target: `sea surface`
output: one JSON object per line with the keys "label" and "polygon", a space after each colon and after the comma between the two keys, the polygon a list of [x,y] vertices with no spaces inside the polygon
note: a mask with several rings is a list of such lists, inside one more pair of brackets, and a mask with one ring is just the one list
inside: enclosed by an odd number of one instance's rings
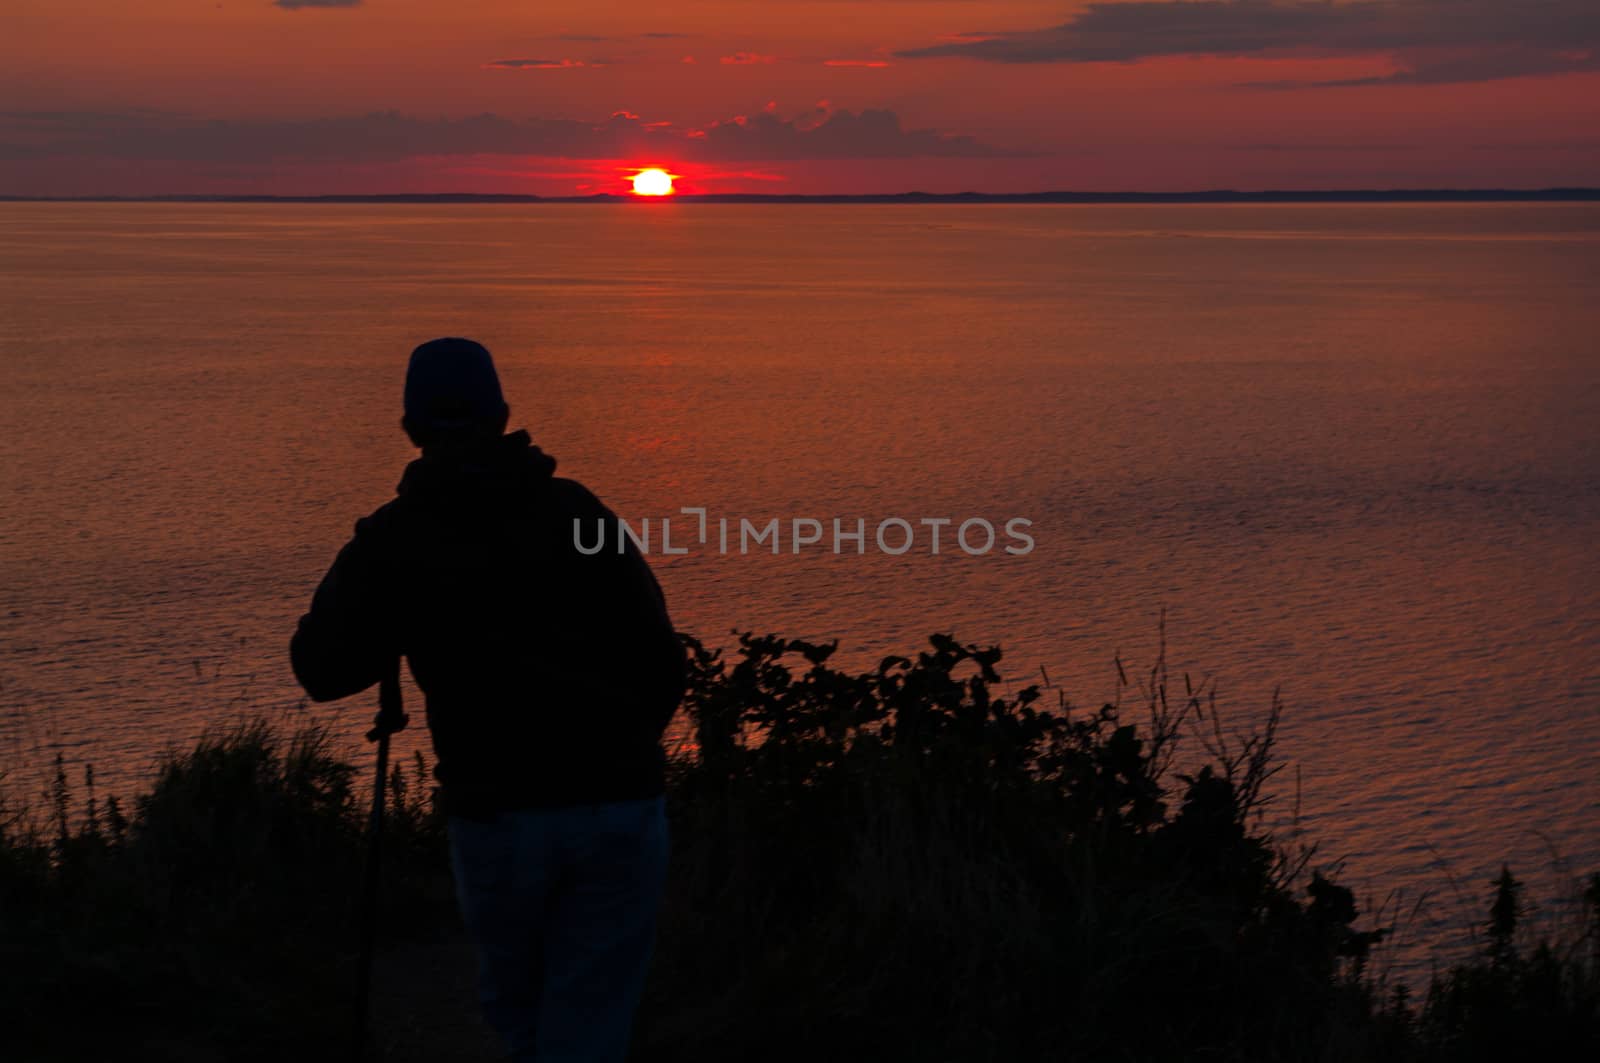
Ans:
{"label": "sea surface", "polygon": [[[355,752],[373,700],[305,708],[285,661],[288,634],[355,519],[387,500],[411,452],[398,427],[404,358],[416,342],[448,333],[477,337],[495,352],[517,425],[634,524],[652,518],[652,557],[679,627],[716,645],[740,630],[840,639],[847,664],[914,650],[934,631],[1001,646],[1015,687],[1047,677],[1081,706],[1135,702],[1165,632],[1170,676],[1212,677],[1231,726],[1257,723],[1282,689],[1278,828],[1289,815],[1360,895],[1435,957],[1461,944],[1503,860],[1525,876],[1550,920],[1571,877],[1600,865],[1600,207],[1589,205],[704,205],[669,203],[597,205],[0,204],[0,758],[13,799],[35,799],[57,750],[75,775],[92,762],[103,791],[136,786],[160,750],[246,714],[338,719]],[[994,548],[973,556],[952,540],[958,525],[978,517],[998,529]],[[784,541],[739,552],[738,522],[775,519]],[[874,530],[897,517],[916,534],[905,554],[881,551]],[[1030,520],[1031,552],[1006,553],[1011,519]],[[824,537],[793,552],[792,520],[818,520]],[[832,520],[867,536],[833,553]],[[673,555],[660,552],[659,518],[672,521]]]}

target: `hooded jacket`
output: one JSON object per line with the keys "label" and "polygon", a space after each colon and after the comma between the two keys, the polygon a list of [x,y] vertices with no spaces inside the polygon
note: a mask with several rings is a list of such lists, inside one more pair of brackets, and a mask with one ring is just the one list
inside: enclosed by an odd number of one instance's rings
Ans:
{"label": "hooded jacket", "polygon": [[[659,795],[663,788],[662,734],[681,698],[685,679],[683,651],[672,628],[658,584],[636,546],[617,533],[615,516],[579,482],[553,476],[556,463],[519,430],[467,457],[424,456],[408,465],[395,498],[361,521],[324,578],[290,645],[295,674],[313,701],[329,701],[354,694],[376,684],[396,655],[404,655],[425,701],[444,805],[451,814],[482,818],[507,809],[627,800]],[[606,548],[586,555],[575,547],[575,522],[581,522],[583,543],[595,542],[597,520],[607,526]]]}

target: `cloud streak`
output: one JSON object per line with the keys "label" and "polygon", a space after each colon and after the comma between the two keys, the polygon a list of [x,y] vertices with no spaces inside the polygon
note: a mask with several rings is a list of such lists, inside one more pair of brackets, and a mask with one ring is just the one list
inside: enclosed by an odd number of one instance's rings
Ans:
{"label": "cloud streak", "polygon": [[274,6],[288,10],[313,9],[348,8],[360,6],[364,0],[274,0]]}
{"label": "cloud streak", "polygon": [[1345,4],[1305,0],[1104,0],[1089,5],[1065,23],[1037,30],[971,34],[945,43],[898,52],[906,59],[959,58],[1007,64],[1126,62],[1180,56],[1277,57],[1296,55],[1315,57],[1388,56],[1399,68],[1390,75],[1332,81],[1264,83],[1264,87],[1327,86],[1378,84],[1442,84],[1600,69],[1600,5],[1591,0],[1354,0]]}
{"label": "cloud streak", "polygon": [[485,69],[508,69],[512,70],[535,69],[565,69],[580,68],[589,65],[585,61],[564,58],[558,60],[530,58],[510,58],[491,61],[483,65]]}
{"label": "cloud streak", "polygon": [[994,147],[972,138],[928,129],[906,129],[893,111],[814,111],[787,120],[773,113],[736,117],[698,128],[681,129],[621,111],[598,123],[558,119],[514,119],[497,115],[428,119],[391,112],[307,120],[205,119],[163,112],[131,110],[114,112],[0,112],[0,161],[51,158],[91,158],[207,164],[273,165],[294,163],[365,164],[434,157],[503,155],[595,160],[652,158],[682,162],[768,162],[797,160],[1023,156],[1030,153]]}

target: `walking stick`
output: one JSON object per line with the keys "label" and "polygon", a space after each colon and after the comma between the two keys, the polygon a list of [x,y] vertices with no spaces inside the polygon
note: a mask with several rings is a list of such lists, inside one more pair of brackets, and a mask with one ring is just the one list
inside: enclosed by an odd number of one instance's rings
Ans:
{"label": "walking stick", "polygon": [[368,846],[364,874],[360,928],[360,941],[354,1059],[359,1063],[367,1056],[370,1009],[371,975],[376,936],[382,830],[386,796],[390,737],[407,726],[408,718],[404,712],[399,677],[399,657],[391,662],[380,681],[379,700],[380,707],[373,726],[366,734],[367,741],[377,743],[377,764],[373,803],[368,829]]}

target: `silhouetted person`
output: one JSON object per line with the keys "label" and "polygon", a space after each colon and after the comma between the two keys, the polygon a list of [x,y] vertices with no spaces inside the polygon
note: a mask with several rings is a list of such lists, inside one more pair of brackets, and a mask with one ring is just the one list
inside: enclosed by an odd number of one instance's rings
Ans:
{"label": "silhouetted person", "polygon": [[684,659],[656,581],[634,544],[585,556],[574,546],[574,520],[591,543],[597,520],[616,520],[588,489],[552,475],[556,464],[520,431],[504,434],[509,413],[489,351],[469,340],[440,338],[413,351],[405,383],[403,428],[423,454],[406,468],[396,498],[356,524],[354,538],[339,552],[291,643],[294,673],[314,701],[340,699],[373,686],[398,655],[404,655],[426,701],[461,910],[479,950],[484,1011],[516,1061],[610,1061],[623,1059],[649,959],[668,855],[660,738],[683,693]]}

